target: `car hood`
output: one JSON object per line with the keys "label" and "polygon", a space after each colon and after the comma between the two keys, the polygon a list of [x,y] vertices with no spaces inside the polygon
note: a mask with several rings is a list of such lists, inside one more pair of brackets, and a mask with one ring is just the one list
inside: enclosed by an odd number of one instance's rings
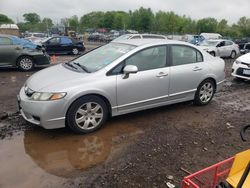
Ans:
{"label": "car hood", "polygon": [[216,48],[217,47],[209,46],[199,46],[200,48],[206,51],[215,50]]}
{"label": "car hood", "polygon": [[[58,86],[66,85],[70,85],[69,81],[70,82],[71,82],[75,80],[84,79],[90,75],[89,73],[73,71],[65,67],[61,64],[60,64],[42,70],[34,74],[27,80],[26,85],[31,89],[35,91],[51,91],[55,90],[55,91],[59,88]],[[66,88],[60,87],[61,91],[62,90],[68,89]]]}
{"label": "car hood", "polygon": [[246,53],[248,54],[243,55],[236,59],[239,61],[242,62],[249,64],[250,64],[250,53]]}

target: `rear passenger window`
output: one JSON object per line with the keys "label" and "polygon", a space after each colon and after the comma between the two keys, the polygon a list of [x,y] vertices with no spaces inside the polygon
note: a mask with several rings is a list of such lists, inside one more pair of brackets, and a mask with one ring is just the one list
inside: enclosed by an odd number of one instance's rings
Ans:
{"label": "rear passenger window", "polygon": [[203,61],[203,57],[201,53],[197,50],[194,48],[186,46],[178,45],[174,46],[174,44],[171,48],[172,54],[172,62],[173,66],[176,66],[181,65],[194,63],[198,62],[202,62]]}
{"label": "rear passenger window", "polygon": [[12,40],[6,37],[0,37],[0,45],[12,45],[13,44]]}

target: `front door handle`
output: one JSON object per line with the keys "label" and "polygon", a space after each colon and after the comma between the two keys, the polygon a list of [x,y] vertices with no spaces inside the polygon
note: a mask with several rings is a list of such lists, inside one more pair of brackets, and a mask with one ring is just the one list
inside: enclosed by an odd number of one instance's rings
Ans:
{"label": "front door handle", "polygon": [[163,77],[168,76],[168,73],[160,72],[156,77],[162,78]]}
{"label": "front door handle", "polygon": [[197,66],[193,68],[193,71],[199,71],[203,69],[201,68]]}

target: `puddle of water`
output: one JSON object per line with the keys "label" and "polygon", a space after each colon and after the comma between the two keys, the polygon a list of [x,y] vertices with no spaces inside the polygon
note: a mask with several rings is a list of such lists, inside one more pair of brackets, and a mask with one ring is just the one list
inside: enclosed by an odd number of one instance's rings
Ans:
{"label": "puddle of water", "polygon": [[[27,131],[22,134],[6,140],[2,140],[0,144],[0,167],[0,187],[19,187],[23,188],[30,187],[60,187],[68,178],[72,178],[80,176],[82,172],[106,161],[111,160],[116,150],[124,147],[124,142],[127,142],[132,139],[143,133],[141,130],[134,125],[124,124],[119,124],[114,121],[107,125],[102,129],[94,133],[87,135],[75,135],[65,130],[61,130],[49,131],[41,129],[37,129],[34,131]],[[127,140],[121,138],[128,138]]]}
{"label": "puddle of water", "polygon": [[11,82],[16,82],[16,76],[11,76]]}

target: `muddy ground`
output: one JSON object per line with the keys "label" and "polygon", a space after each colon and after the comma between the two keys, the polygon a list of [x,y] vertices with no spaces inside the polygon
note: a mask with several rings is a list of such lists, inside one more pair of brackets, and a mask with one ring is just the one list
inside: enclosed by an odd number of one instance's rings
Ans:
{"label": "muddy ground", "polygon": [[[47,130],[28,124],[22,119],[17,111],[16,96],[21,87],[29,76],[43,68],[37,68],[32,72],[25,73],[12,69],[0,69],[0,118],[0,188],[11,187],[105,187],[167,187],[167,181],[179,187],[183,178],[188,173],[183,171],[194,172],[232,156],[238,152],[249,148],[249,143],[240,142],[239,131],[242,126],[250,123],[250,83],[235,81],[230,75],[233,60],[226,59],[227,78],[222,90],[216,94],[213,100],[209,105],[200,107],[194,106],[191,102],[187,102],[116,117],[109,120],[102,129],[94,133],[86,135],[75,135],[67,129]],[[69,56],[58,56],[55,63],[64,62],[75,57]],[[88,49],[93,48],[92,44]]]}

